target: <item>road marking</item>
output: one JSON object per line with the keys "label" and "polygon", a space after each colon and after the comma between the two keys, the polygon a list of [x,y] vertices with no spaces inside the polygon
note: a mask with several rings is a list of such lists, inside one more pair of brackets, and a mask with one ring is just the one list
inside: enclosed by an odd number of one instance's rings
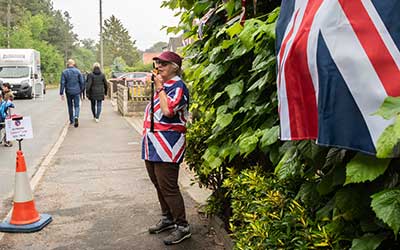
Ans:
{"label": "road marking", "polygon": [[[69,124],[67,123],[64,127],[62,132],[56,143],[54,145],[43,161],[39,164],[39,166],[37,170],[33,175],[33,176],[30,181],[30,184],[32,192],[33,193],[42,177],[44,176],[45,171],[50,164],[54,156],[58,151],[66,136],[68,131]],[[12,207],[6,216],[3,220],[4,221],[8,218],[10,218],[12,213]],[[5,234],[0,232],[0,241],[2,240]]]}
{"label": "road marking", "polygon": [[128,142],[128,145],[139,145],[139,142]]}

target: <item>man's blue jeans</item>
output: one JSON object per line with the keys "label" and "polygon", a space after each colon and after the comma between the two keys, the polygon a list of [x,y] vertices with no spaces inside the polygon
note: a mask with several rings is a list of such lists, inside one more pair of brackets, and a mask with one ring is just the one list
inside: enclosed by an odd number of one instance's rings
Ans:
{"label": "man's blue jeans", "polygon": [[94,118],[99,119],[102,108],[102,100],[91,100],[91,107],[92,113]]}
{"label": "man's blue jeans", "polygon": [[66,96],[67,98],[68,110],[70,123],[72,124],[74,121],[74,117],[79,118],[80,108],[80,94],[72,95],[67,94]]}

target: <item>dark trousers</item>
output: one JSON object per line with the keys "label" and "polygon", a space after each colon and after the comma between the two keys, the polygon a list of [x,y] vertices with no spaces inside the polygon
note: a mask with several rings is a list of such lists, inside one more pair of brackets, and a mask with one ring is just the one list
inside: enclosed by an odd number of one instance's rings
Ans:
{"label": "dark trousers", "polygon": [[91,110],[94,118],[95,118],[99,119],[102,108],[102,100],[90,100],[91,102]]}
{"label": "dark trousers", "polygon": [[186,219],[184,201],[179,188],[178,181],[179,168],[179,164],[173,163],[156,162],[144,161],[150,178],[156,189],[163,216],[173,220],[177,225],[181,226],[185,226],[188,224]]}
{"label": "dark trousers", "polygon": [[68,94],[66,95],[67,99],[68,110],[69,116],[69,118],[71,125],[74,121],[74,117],[79,118],[80,108],[80,94],[72,95]]}

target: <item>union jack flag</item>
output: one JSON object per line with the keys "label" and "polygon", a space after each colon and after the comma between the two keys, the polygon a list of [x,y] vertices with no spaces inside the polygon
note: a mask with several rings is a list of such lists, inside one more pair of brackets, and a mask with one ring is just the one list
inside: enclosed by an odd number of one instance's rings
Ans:
{"label": "union jack flag", "polygon": [[376,154],[376,144],[384,129],[393,122],[374,115],[387,96],[400,96],[400,0],[283,0],[281,7],[281,12],[277,24],[278,90],[281,125],[281,140],[317,139],[318,144],[352,149],[371,154]]}

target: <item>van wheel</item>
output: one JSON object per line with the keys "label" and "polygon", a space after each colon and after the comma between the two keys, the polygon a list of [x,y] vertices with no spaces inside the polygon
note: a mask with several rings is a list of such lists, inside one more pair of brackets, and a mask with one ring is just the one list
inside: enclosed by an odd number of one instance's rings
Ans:
{"label": "van wheel", "polygon": [[33,98],[33,94],[32,89],[31,87],[27,93],[27,98],[32,99]]}

